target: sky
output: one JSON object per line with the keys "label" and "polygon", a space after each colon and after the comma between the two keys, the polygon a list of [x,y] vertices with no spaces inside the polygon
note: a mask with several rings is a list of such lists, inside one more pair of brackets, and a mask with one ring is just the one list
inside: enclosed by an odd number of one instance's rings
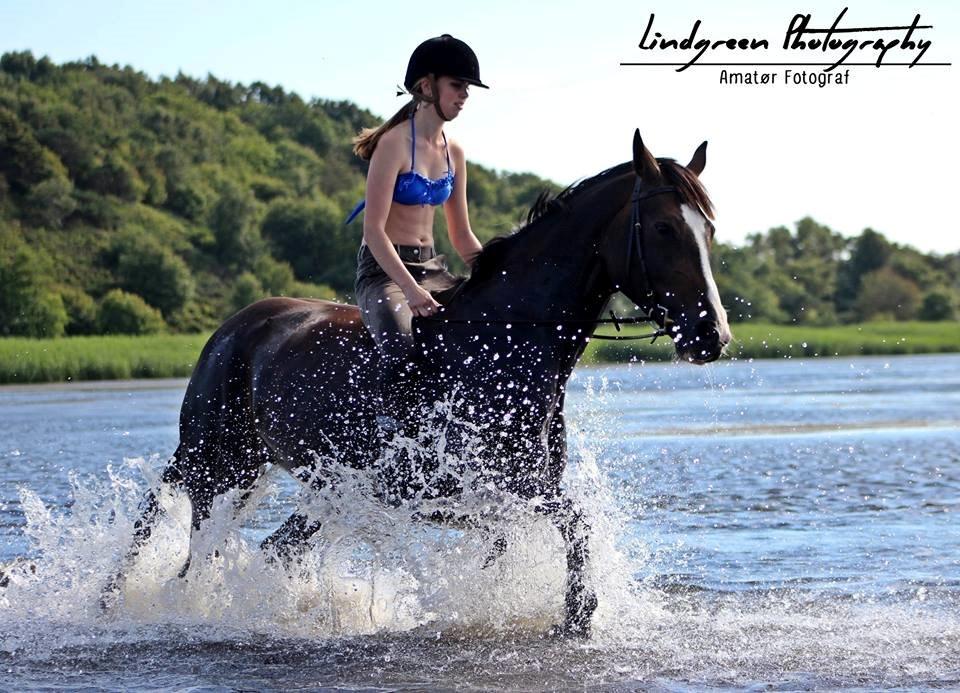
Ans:
{"label": "sky", "polygon": [[[828,29],[845,6],[849,8],[837,28],[903,26],[922,16],[913,38],[932,41],[921,62],[952,63],[960,51],[960,3],[944,0],[920,0],[920,4],[858,0],[788,5],[757,0],[716,2],[611,0],[528,2],[501,0],[451,3],[211,0],[102,1],[0,0],[0,52],[26,49],[60,63],[95,55],[103,62],[130,65],[153,77],[183,73],[248,83],[259,80],[311,98],[347,99],[386,118],[404,103],[396,93],[412,49],[423,39],[448,32],[468,42],[478,54],[482,78],[492,89],[473,89],[464,112],[445,128],[465,148],[469,160],[497,170],[535,173],[565,186],[630,158],[633,132],[638,127],[652,154],[687,162],[701,141],[709,141],[703,180],[717,206],[717,238],[739,245],[748,235],[810,216],[846,236],[858,235],[867,226],[924,251],[957,252],[960,242],[953,202],[960,152],[958,66],[853,66],[846,85],[784,84],[784,67],[696,66],[682,72],[663,66],[621,66],[622,62],[676,62],[692,58],[692,51],[638,49],[651,13],[655,16],[653,30],[679,40],[700,20],[697,39],[758,38],[770,42],[767,51],[715,50],[701,62],[819,62],[836,53],[781,51],[784,35],[795,13],[811,14],[810,27]],[[765,85],[721,84],[721,70],[774,73],[776,82]],[[884,62],[909,62],[917,53],[893,48]],[[876,51],[864,50],[848,60],[873,63]],[[870,33],[869,37],[902,38],[903,30]],[[823,67],[791,68],[816,73]]]}

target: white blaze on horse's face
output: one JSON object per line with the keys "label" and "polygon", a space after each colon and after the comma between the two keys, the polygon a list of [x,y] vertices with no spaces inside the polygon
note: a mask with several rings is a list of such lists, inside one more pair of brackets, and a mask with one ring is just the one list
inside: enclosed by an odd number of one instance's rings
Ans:
{"label": "white blaze on horse's face", "polygon": [[686,203],[682,203],[681,208],[683,219],[694,235],[698,248],[701,267],[707,290],[706,298],[715,316],[721,343],[728,344],[731,338],[726,312],[721,303],[718,290],[713,276],[709,258],[709,252],[706,227],[706,220],[701,211]]}

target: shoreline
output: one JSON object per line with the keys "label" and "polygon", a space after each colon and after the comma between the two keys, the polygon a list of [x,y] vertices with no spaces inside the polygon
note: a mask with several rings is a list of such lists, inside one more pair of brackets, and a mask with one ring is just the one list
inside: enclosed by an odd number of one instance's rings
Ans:
{"label": "shoreline", "polygon": [[[0,393],[33,392],[73,387],[87,391],[137,391],[160,390],[176,387],[185,387],[189,381],[189,375],[171,377],[111,379],[74,379],[58,381],[0,383]],[[672,360],[639,360],[633,361],[607,361],[579,362],[575,369],[573,375],[599,369],[629,366],[646,367],[684,367],[699,368],[703,367]],[[823,361],[832,361],[842,359],[873,359],[880,360],[890,357],[911,357],[918,358],[960,355],[960,351],[955,352],[934,352],[891,354],[852,354],[811,357],[783,357],[779,360],[789,360],[798,362]],[[723,358],[705,367],[721,366],[725,363],[752,363],[759,362],[768,363],[776,361],[779,357],[757,359],[752,357],[743,358],[735,356]],[[936,426],[924,426],[928,428]]]}
{"label": "shoreline", "polygon": [[[0,385],[62,384],[72,382],[156,382],[166,379],[188,379],[209,334],[184,335],[68,337],[48,340],[17,338],[0,338]],[[735,338],[725,359],[808,359],[850,356],[882,356],[960,353],[960,323],[883,322],[829,327],[740,323],[732,326]],[[635,362],[653,363],[675,361],[670,339],[662,338],[652,345],[645,341],[616,341],[592,340],[578,366],[614,365]],[[650,330],[645,326],[625,327],[620,335],[642,334]]]}

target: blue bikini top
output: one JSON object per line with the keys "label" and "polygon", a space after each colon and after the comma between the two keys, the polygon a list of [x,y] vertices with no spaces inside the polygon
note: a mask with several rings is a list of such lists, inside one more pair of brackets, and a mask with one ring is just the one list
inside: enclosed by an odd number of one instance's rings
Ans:
{"label": "blue bikini top", "polygon": [[[398,175],[393,192],[393,201],[405,205],[424,205],[429,204],[435,206],[442,204],[449,198],[452,193],[454,181],[454,174],[451,167],[448,147],[445,133],[442,133],[447,163],[447,172],[444,177],[434,180],[426,177],[415,171],[415,145],[416,141],[414,119],[412,115],[410,119],[412,140],[411,151],[411,170]],[[361,200],[351,212],[344,224],[349,224],[365,207],[365,200]]]}

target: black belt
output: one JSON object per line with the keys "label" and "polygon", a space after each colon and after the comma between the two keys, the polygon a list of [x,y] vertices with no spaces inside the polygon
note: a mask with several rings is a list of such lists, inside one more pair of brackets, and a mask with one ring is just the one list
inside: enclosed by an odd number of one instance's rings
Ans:
{"label": "black belt", "polygon": [[[401,260],[409,262],[424,262],[437,256],[434,246],[404,245],[392,244],[396,250]],[[365,252],[372,255],[367,244],[361,245],[361,253]]]}

